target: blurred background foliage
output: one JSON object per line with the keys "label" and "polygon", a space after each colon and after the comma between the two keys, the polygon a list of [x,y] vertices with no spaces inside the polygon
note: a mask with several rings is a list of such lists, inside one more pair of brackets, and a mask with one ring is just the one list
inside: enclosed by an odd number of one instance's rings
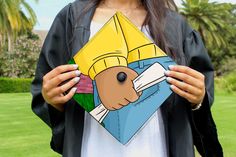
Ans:
{"label": "blurred background foliage", "polygon": [[10,77],[17,78],[15,77],[26,78],[30,78],[34,77],[34,76],[36,65],[37,60],[41,47],[39,39],[36,35],[36,37],[30,35],[31,33],[28,34],[22,35],[18,37],[16,41],[13,43],[14,49],[9,52],[10,51],[5,51],[1,52],[0,56],[1,60],[0,65],[0,72],[2,77]]}
{"label": "blurred background foliage", "polygon": [[187,0],[183,1],[183,5],[180,9],[181,14],[186,17],[187,21],[191,24],[193,28],[199,32],[202,37],[204,43],[212,60],[216,72],[216,76],[221,76],[227,74],[236,68],[236,39],[235,41],[236,33],[236,5],[228,3],[222,3],[210,2],[207,0]]}

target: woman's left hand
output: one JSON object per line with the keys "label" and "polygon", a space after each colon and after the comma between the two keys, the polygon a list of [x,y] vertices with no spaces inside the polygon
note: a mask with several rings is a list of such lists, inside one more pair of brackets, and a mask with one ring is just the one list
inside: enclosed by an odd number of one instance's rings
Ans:
{"label": "woman's left hand", "polygon": [[193,69],[186,66],[176,65],[172,65],[168,67],[171,69],[165,72],[165,73],[167,77],[167,81],[171,84],[171,89],[177,94],[186,99],[191,103],[194,105],[194,104],[198,104],[202,103],[203,99],[205,95],[205,78],[203,74]]}

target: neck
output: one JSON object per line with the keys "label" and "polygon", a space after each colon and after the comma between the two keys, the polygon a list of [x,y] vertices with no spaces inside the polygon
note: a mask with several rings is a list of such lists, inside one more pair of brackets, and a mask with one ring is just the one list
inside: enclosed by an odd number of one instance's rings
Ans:
{"label": "neck", "polygon": [[137,8],[140,4],[140,0],[103,0],[104,3],[110,7],[118,9],[128,9]]}

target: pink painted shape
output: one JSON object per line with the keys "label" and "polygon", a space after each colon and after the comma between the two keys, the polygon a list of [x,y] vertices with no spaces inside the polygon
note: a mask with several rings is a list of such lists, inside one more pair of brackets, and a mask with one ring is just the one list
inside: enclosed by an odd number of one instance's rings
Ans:
{"label": "pink painted shape", "polygon": [[80,76],[80,80],[76,85],[77,89],[76,93],[93,93],[93,88],[92,81],[88,76],[81,74]]}

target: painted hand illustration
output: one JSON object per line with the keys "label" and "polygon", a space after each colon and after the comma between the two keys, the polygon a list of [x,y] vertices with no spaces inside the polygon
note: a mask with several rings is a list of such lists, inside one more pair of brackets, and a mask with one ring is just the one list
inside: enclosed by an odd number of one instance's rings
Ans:
{"label": "painted hand illustration", "polygon": [[[140,92],[148,88],[165,80],[166,78],[165,74],[164,74],[166,70],[165,69],[162,65],[158,63],[155,63],[147,69],[132,81],[133,86],[132,89],[137,93],[142,93]],[[109,106],[108,108],[106,104],[105,105],[100,95],[99,93],[99,95],[102,102],[102,103],[89,113],[100,123],[101,123],[106,116],[109,112]],[[126,95],[129,97],[131,94],[129,92],[125,91],[125,95]],[[106,94],[101,91],[100,92],[104,94],[104,98],[107,99]],[[109,99],[108,103],[112,103],[112,100]],[[99,88],[97,84],[97,86],[99,92]],[[117,94],[120,95],[119,91]],[[103,84],[106,84],[104,81]],[[107,76],[109,77],[108,73]],[[100,86],[102,84],[101,82]],[[113,84],[110,85],[113,86]],[[118,68],[117,70],[119,71]],[[120,106],[122,107],[121,104]],[[126,69],[128,69],[127,67]],[[109,80],[108,78],[107,80]],[[122,90],[124,90],[123,88]],[[102,89],[103,91],[103,88]]]}
{"label": "painted hand illustration", "polygon": [[[121,108],[125,106],[131,102],[135,102],[139,97],[139,95],[135,90],[133,86],[133,81],[138,75],[135,71],[129,68],[120,66],[119,67],[115,67],[109,68],[103,71],[96,76],[95,79],[99,95],[100,98],[104,106],[109,110],[116,110]],[[121,72],[124,72],[127,76],[126,80],[123,81],[125,82],[120,82],[117,78],[117,74]]]}

